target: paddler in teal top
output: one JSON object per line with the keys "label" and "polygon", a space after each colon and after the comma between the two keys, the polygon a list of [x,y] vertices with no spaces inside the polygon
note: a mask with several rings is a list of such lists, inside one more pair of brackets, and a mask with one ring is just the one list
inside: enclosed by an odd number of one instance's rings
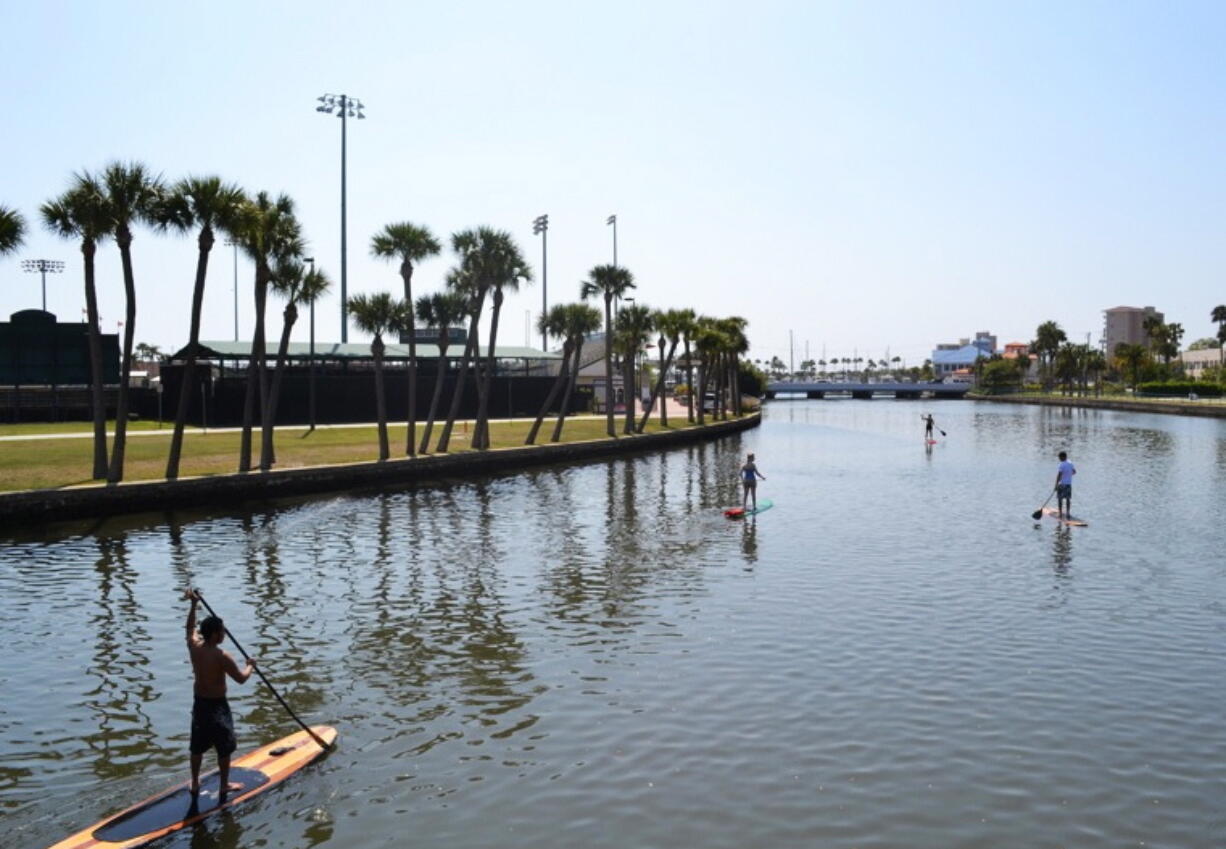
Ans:
{"label": "paddler in teal top", "polygon": [[754,461],[755,457],[754,453],[749,453],[746,461],[739,470],[743,487],[743,497],[742,510],[748,509],[748,505],[751,500],[753,505],[752,509],[756,510],[756,485],[757,479],[767,479],[758,471]]}

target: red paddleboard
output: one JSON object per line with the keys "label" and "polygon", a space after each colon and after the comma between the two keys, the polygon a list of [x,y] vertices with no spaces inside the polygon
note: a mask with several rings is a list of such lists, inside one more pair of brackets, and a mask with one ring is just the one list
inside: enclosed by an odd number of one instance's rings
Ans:
{"label": "red paddleboard", "polygon": [[[192,825],[219,811],[231,808],[277,785],[324,754],[325,750],[305,731],[300,731],[232,760],[229,781],[243,784],[240,789],[232,791],[224,803],[218,804],[218,776],[215,771],[201,777],[201,789],[194,806],[186,783],[166,791],[102,821],[54,845],[51,849],[134,849],[161,837]],[[312,731],[331,746],[337,737],[337,730],[328,726],[313,726]]]}
{"label": "red paddleboard", "polygon": [[757,509],[746,509],[742,507],[736,507],[725,509],[723,514],[730,519],[736,519],[743,518],[750,515],[755,515],[769,509],[773,506],[773,502],[769,499],[758,499]]}

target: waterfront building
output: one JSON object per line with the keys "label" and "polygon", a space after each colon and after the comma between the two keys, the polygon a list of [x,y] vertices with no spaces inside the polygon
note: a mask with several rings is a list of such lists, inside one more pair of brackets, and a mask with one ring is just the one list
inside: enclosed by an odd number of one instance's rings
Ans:
{"label": "waterfront building", "polygon": [[1119,344],[1139,344],[1149,347],[1150,339],[1144,328],[1145,319],[1155,318],[1159,321],[1164,321],[1164,314],[1158,311],[1152,306],[1138,307],[1119,306],[1104,310],[1104,329],[1102,339],[1106,355],[1113,356]]}
{"label": "waterfront building", "polygon": [[1038,380],[1037,358],[1032,356],[1029,351],[1029,344],[1021,342],[1011,342],[1005,344],[1002,357],[1007,360],[1018,360],[1025,359],[1027,367],[1023,378],[1025,382],[1034,382]]}
{"label": "waterfront building", "polygon": [[932,360],[934,375],[939,379],[957,379],[961,381],[968,381],[972,379],[976,363],[981,359],[988,359],[996,353],[997,337],[987,331],[978,331],[973,339],[969,337],[960,339],[957,343],[938,343],[933,351]]}
{"label": "waterfront building", "polygon": [[1221,365],[1223,351],[1219,348],[1210,348],[1194,351],[1185,351],[1180,354],[1177,362],[1182,365],[1186,377],[1200,379],[1206,368]]}

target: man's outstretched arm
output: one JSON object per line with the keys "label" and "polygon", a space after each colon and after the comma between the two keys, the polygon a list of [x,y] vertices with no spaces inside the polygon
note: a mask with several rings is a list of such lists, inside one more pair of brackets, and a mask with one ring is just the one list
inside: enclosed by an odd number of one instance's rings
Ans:
{"label": "man's outstretched arm", "polygon": [[189,589],[184,591],[183,599],[190,599],[191,602],[185,625],[185,631],[186,641],[189,647],[194,645],[196,641],[196,612],[198,601],[198,596],[194,590]]}

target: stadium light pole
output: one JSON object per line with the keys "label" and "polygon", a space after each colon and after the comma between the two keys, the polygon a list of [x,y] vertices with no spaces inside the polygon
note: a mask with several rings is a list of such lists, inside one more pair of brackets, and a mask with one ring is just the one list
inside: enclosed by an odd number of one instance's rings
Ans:
{"label": "stadium light pole", "polygon": [[346,210],[346,168],[347,118],[354,117],[362,121],[366,117],[363,113],[364,106],[359,99],[345,94],[336,95],[326,94],[317,98],[320,104],[315,111],[327,114],[335,114],[341,119],[341,262],[340,267],[341,305],[341,343],[347,343],[347,251]]}
{"label": "stadium light pole", "polygon": [[[548,214],[543,214],[534,219],[533,228],[534,235],[540,235],[542,239],[542,327],[544,323],[544,318],[548,311],[547,300],[547,248]],[[547,351],[547,333],[542,329],[542,351]]]}
{"label": "stadium light pole", "polygon": [[24,271],[30,273],[40,273],[42,282],[42,310],[46,313],[46,273],[62,273],[65,264],[61,261],[42,259],[33,260],[23,260],[20,265]]}
{"label": "stadium light pole", "polygon": [[234,302],[234,341],[239,342],[239,323],[238,300],[238,255],[239,241],[228,238],[224,240],[224,246],[230,246],[234,248],[234,282],[233,286]]}

